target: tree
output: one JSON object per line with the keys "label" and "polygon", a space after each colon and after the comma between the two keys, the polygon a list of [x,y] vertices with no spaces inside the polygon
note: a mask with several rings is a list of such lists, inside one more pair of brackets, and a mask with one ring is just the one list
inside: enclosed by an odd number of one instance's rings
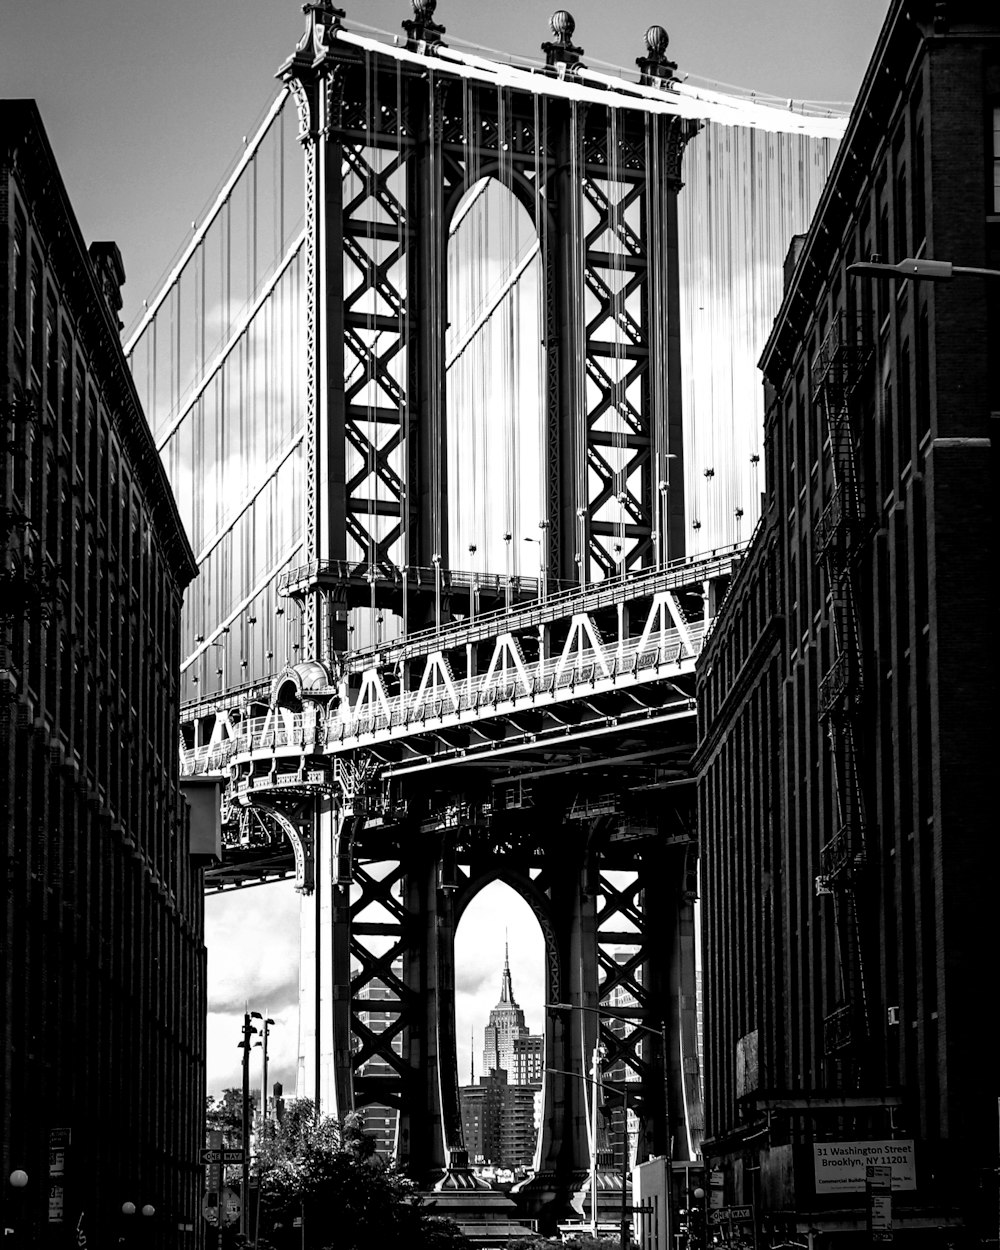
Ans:
{"label": "tree", "polygon": [[221,1098],[215,1099],[210,1095],[206,1097],[206,1131],[220,1131],[224,1134],[225,1146],[238,1146],[242,1144],[242,1091],[236,1087],[224,1090]]}
{"label": "tree", "polygon": [[583,1232],[569,1238],[564,1244],[564,1250],[611,1250],[612,1246],[616,1250],[621,1245],[619,1235],[612,1235],[608,1236],[599,1234],[596,1237],[588,1232]]}
{"label": "tree", "polygon": [[431,1217],[416,1193],[414,1185],[393,1164],[375,1154],[375,1141],[363,1132],[352,1115],[342,1123],[317,1116],[310,1100],[291,1100],[280,1122],[265,1122],[258,1127],[256,1166],[260,1189],[259,1250],[394,1250],[458,1250],[470,1244],[453,1222]]}
{"label": "tree", "polygon": [[552,1244],[557,1243],[561,1250],[618,1250],[621,1238],[617,1235],[606,1236],[600,1234],[596,1236],[583,1229],[580,1233],[568,1234],[564,1237],[557,1236],[547,1237],[540,1234],[527,1238],[513,1238],[508,1243],[507,1250],[551,1250]]}

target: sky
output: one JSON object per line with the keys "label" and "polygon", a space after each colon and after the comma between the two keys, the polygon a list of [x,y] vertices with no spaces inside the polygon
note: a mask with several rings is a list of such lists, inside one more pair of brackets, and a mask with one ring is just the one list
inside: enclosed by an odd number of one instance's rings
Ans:
{"label": "sky", "polygon": [[[128,327],[158,286],[276,93],[274,73],[293,48],[304,24],[297,0],[4,0],[0,36],[0,98],[35,97],[86,241],[113,240],[121,247],[127,275],[122,318]],[[664,24],[670,36],[669,55],[694,79],[791,99],[849,103],[856,94],[888,4],[879,0],[710,0],[670,7],[661,0],[628,0],[612,9],[596,0],[574,0],[575,40],[592,66],[633,66],[649,24]],[[298,898],[289,882],[207,898],[206,929],[209,960],[208,1090],[216,1093],[240,1081],[240,1025],[245,1002],[276,1020],[270,1036],[270,1076],[293,1092],[297,1048]],[[514,986],[534,1032],[542,1028],[542,938],[528,907],[504,887],[495,885],[479,895],[459,928],[456,979],[460,1080],[468,1080],[471,1027],[481,1049],[482,1029],[499,994],[505,930],[509,935]],[[548,38],[553,1],[508,0],[501,6],[481,0],[442,0],[434,17],[447,27],[446,41],[540,59],[539,44]],[[346,0],[348,27],[397,33],[411,9],[403,0]],[[254,1053],[253,1080],[259,1081],[258,1052]]]}

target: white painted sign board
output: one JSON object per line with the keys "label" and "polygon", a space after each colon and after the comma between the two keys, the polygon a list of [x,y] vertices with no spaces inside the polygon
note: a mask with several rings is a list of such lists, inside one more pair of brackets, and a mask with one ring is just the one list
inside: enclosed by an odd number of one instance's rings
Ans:
{"label": "white painted sign board", "polygon": [[867,1168],[874,1166],[889,1166],[891,1174],[891,1190],[916,1190],[916,1179],[913,1140],[893,1141],[827,1142],[813,1144],[816,1194],[855,1192],[864,1193],[866,1188]]}

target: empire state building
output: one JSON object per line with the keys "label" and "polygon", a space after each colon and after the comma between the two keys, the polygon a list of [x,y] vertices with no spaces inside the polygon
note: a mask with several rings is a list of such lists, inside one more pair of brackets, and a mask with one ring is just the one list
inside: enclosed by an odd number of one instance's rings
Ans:
{"label": "empire state building", "polygon": [[525,1023],[524,1011],[514,998],[509,962],[508,948],[506,944],[500,999],[490,1013],[489,1022],[484,1031],[483,1072],[487,1075],[492,1072],[505,1071],[510,1084],[524,1084],[540,1082],[541,1074],[543,1040],[541,1036],[533,1037]]}

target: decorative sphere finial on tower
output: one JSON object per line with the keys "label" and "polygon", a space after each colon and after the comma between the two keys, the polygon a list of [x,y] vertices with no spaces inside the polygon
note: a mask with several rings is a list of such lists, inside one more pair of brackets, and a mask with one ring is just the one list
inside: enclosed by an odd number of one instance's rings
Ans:
{"label": "decorative sphere finial on tower", "polygon": [[550,27],[557,40],[567,45],[571,42],[576,26],[575,20],[570,12],[563,10],[556,10],[550,20]]}
{"label": "decorative sphere finial on tower", "polygon": [[583,53],[583,49],[575,46],[572,41],[576,26],[575,18],[567,10],[557,10],[551,15],[550,26],[555,38],[550,42],[543,43],[541,47],[546,56],[546,66],[556,72],[564,72],[569,68],[576,65]]}
{"label": "decorative sphere finial on tower", "polygon": [[669,45],[669,37],[665,28],[659,25],[652,25],[646,30],[645,40],[649,55],[653,57],[660,57],[664,56]]}
{"label": "decorative sphere finial on tower", "polygon": [[674,79],[674,72],[677,67],[676,63],[668,59],[666,53],[669,43],[669,35],[662,25],[651,25],[645,33],[647,55],[636,59],[636,63],[640,71],[640,82],[646,85],[655,85],[668,86]]}
{"label": "decorative sphere finial on tower", "polygon": [[433,18],[437,5],[437,0],[411,0],[413,19],[405,21],[401,24],[407,35],[407,48],[411,51],[428,52],[444,42],[442,37],[445,33],[445,27],[435,22]]}

